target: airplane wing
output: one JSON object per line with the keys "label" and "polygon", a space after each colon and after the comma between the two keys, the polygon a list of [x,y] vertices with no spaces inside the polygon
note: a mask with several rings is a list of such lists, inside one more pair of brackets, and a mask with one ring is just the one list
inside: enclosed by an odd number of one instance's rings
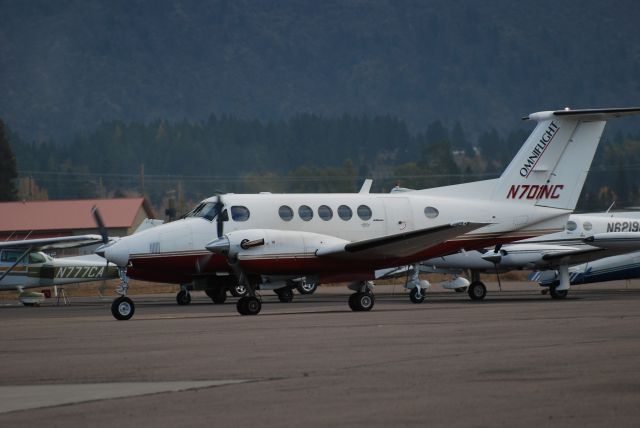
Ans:
{"label": "airplane wing", "polygon": [[576,265],[608,257],[624,254],[638,250],[638,247],[625,246],[614,241],[614,245],[597,247],[589,245],[585,245],[579,248],[561,252],[545,254],[542,258],[546,261],[553,267],[557,266],[561,264]]}
{"label": "airplane wing", "polygon": [[315,255],[340,258],[378,258],[403,257],[412,255],[446,241],[487,225],[487,223],[458,222],[450,224],[377,238],[342,244],[318,250]]}
{"label": "airplane wing", "polygon": [[608,232],[594,235],[584,239],[587,244],[603,248],[617,248],[622,250],[626,249],[628,251],[636,251],[640,250],[640,232]]}
{"label": "airplane wing", "polygon": [[57,249],[78,247],[101,243],[102,239],[100,235],[90,234],[82,235],[59,237],[49,238],[31,239],[8,241],[0,242],[0,249],[10,248],[21,249],[25,249],[29,248],[33,251],[52,249]]}

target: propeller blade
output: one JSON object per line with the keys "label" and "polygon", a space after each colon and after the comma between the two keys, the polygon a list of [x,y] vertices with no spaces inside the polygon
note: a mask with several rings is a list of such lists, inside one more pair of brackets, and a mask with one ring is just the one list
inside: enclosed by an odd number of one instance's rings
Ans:
{"label": "propeller blade", "polygon": [[218,199],[216,203],[216,209],[217,215],[216,219],[217,231],[217,237],[219,238],[223,236],[224,232],[224,226],[223,221],[224,223],[223,212],[224,204],[223,204],[221,195],[218,195]]}
{"label": "propeller blade", "polygon": [[100,235],[101,235],[103,244],[107,244],[109,241],[107,229],[99,212],[97,206],[93,205],[91,212],[93,216],[99,231]]}

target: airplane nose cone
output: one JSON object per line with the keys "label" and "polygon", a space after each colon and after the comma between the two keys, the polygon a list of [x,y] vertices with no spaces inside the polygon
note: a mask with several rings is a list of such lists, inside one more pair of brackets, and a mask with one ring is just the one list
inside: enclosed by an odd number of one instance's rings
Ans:
{"label": "airplane nose cone", "polygon": [[230,248],[230,244],[229,240],[225,235],[212,241],[206,245],[206,249],[214,253],[220,254],[224,254],[228,253]]}
{"label": "airplane nose cone", "polygon": [[97,249],[104,252],[104,257],[110,262],[115,264],[120,267],[126,267],[129,261],[129,247],[126,240],[120,240],[103,249],[101,248]]}

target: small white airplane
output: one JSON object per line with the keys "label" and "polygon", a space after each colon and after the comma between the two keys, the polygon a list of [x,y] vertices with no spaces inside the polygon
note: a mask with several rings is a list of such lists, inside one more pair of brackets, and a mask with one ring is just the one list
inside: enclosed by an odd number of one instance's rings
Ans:
{"label": "small white airplane", "polygon": [[313,283],[351,281],[349,287],[356,292],[349,297],[349,305],[353,311],[369,311],[374,305],[371,280],[378,269],[410,264],[453,253],[461,249],[472,250],[561,230],[577,202],[607,119],[640,113],[640,108],[616,108],[608,109],[543,111],[523,118],[539,122],[505,171],[498,179],[420,190],[388,194],[369,193],[370,182],[365,184],[359,194],[226,194],[205,199],[182,219],[140,232],[99,248],[96,252],[120,267],[123,280],[118,291],[121,296],[113,302],[112,313],[117,320],[130,319],[136,307],[127,296],[128,278],[178,283],[182,285],[182,293],[188,294],[189,287],[204,288],[210,296],[224,294],[226,288],[241,283],[248,291],[248,295],[238,299],[237,308],[242,315],[256,315],[262,307],[255,289],[290,288],[303,278]]}
{"label": "small white airplane", "polygon": [[[640,248],[640,213],[624,213],[618,214],[594,213],[592,214],[572,214],[563,231],[502,245],[488,250],[466,251],[427,260],[421,263],[417,270],[424,272],[470,271],[472,282],[459,277],[453,281],[442,284],[444,288],[460,291],[466,289],[471,300],[482,300],[486,294],[486,287],[480,279],[480,273],[497,273],[525,269],[549,270],[554,272],[554,281],[544,281],[552,298],[565,298],[570,286],[570,266],[630,252]],[[413,290],[409,298],[415,303],[421,303],[425,297],[415,298]]]}
{"label": "small white airplane", "polygon": [[97,244],[103,242],[100,235],[79,235],[73,236],[0,242],[0,291],[16,290],[20,292],[19,300],[26,305],[40,304],[44,299],[43,293],[24,292],[25,289],[42,287],[46,287],[116,278],[119,276],[117,267],[92,254],[86,256],[55,258],[45,254],[42,250],[48,250],[68,248]]}
{"label": "small white airplane", "polygon": [[[618,280],[622,280],[640,278],[640,251],[633,252],[604,258],[569,267],[569,276],[571,285],[577,285]],[[536,271],[531,274],[529,279],[537,282],[543,287],[553,287],[559,285],[559,278],[558,271],[554,270],[546,270],[544,271]],[[639,244],[636,248],[640,248]]]}

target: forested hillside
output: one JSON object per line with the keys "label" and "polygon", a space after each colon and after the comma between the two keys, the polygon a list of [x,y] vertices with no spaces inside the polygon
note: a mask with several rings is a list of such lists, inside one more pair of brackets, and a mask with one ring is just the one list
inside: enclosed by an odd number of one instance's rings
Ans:
{"label": "forested hillside", "polygon": [[0,117],[25,139],[67,141],[78,131],[90,132],[102,121],[206,120],[211,114],[278,121],[304,112],[329,116],[390,114],[404,120],[411,131],[424,131],[429,123],[440,119],[450,127],[458,120],[473,137],[491,126],[506,134],[517,117],[535,111],[570,106],[575,108],[638,105],[640,98],[640,8],[635,0],[602,1],[584,0],[517,2],[508,0],[476,1],[328,0],[324,1],[222,0],[201,1],[179,0],[129,1],[75,0],[0,1]]}
{"label": "forested hillside", "polygon": [[[101,197],[145,193],[157,207],[165,206],[167,198],[181,199],[187,205],[216,192],[355,192],[365,178],[375,178],[374,191],[388,191],[399,182],[403,187],[423,188],[495,177],[499,175],[529,134],[531,126],[504,134],[492,129],[485,130],[476,138],[470,138],[459,122],[450,127],[437,120],[429,124],[425,132],[411,132],[402,120],[392,117],[344,116],[336,118],[305,114],[286,120],[269,121],[249,120],[228,116],[210,118],[201,122],[173,122],[161,120],[148,123],[115,121],[102,124],[91,132],[79,135],[67,145],[24,141],[14,134],[9,135],[22,180],[29,180],[28,192],[38,189],[44,190],[49,198]],[[640,138],[607,133],[597,153],[579,205],[580,209],[604,210],[614,201],[619,208],[640,204]]]}

